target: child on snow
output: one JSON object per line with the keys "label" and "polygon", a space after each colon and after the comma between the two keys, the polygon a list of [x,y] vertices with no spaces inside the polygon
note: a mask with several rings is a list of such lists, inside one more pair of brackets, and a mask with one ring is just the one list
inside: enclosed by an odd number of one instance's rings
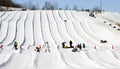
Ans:
{"label": "child on snow", "polygon": [[45,42],[45,52],[49,51],[50,53],[49,44],[48,42],[47,42]]}

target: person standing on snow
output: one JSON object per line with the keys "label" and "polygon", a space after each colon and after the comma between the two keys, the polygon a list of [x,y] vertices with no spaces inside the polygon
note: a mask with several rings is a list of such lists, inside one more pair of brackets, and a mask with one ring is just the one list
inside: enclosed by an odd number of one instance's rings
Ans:
{"label": "person standing on snow", "polygon": [[70,46],[70,48],[73,48],[72,43],[74,43],[70,40],[69,42]]}
{"label": "person standing on snow", "polygon": [[83,48],[85,48],[86,47],[84,42],[83,44]]}
{"label": "person standing on snow", "polygon": [[81,51],[82,49],[82,48],[81,44],[78,44],[78,47]]}
{"label": "person standing on snow", "polygon": [[14,46],[15,50],[19,49],[17,48],[18,44],[15,40]]}
{"label": "person standing on snow", "polygon": [[67,42],[63,42],[62,45],[63,48],[65,48],[65,43]]}
{"label": "person standing on snow", "polygon": [[45,52],[49,51],[50,53],[50,51],[49,47],[50,49],[49,44],[46,40],[45,45]]}

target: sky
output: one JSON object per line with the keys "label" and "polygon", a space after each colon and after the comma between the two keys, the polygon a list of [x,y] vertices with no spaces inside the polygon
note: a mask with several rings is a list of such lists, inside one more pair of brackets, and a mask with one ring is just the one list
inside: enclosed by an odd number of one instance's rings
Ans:
{"label": "sky", "polygon": [[57,3],[58,7],[63,8],[64,8],[67,4],[69,8],[72,8],[75,4],[80,10],[82,8],[87,9],[91,9],[97,6],[100,7],[100,1],[102,1],[102,9],[106,10],[107,11],[116,12],[120,12],[120,0],[13,0],[14,2],[24,5],[34,4],[33,5],[39,6],[39,8],[42,8],[44,4],[45,1],[48,1],[52,3],[53,4]]}

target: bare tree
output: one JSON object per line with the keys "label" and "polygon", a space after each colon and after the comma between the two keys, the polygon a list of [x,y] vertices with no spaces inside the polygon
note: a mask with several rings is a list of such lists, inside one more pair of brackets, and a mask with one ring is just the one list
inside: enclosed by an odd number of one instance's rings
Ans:
{"label": "bare tree", "polygon": [[58,3],[54,3],[53,7],[54,5],[54,9],[58,10],[59,6],[59,4]]}
{"label": "bare tree", "polygon": [[93,8],[92,11],[99,12],[101,9],[97,6]]}
{"label": "bare tree", "polygon": [[50,3],[51,2],[46,1],[42,9],[43,10],[54,10],[55,8],[55,6]]}
{"label": "bare tree", "polygon": [[75,4],[73,7],[73,10],[77,10],[78,11],[79,10],[77,6]]}
{"label": "bare tree", "polygon": [[65,7],[65,10],[69,10],[69,6],[67,4]]}

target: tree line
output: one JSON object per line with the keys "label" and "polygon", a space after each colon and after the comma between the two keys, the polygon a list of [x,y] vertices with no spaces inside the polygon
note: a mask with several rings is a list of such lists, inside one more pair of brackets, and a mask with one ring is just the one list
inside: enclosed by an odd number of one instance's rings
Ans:
{"label": "tree line", "polygon": [[21,8],[23,7],[19,4],[14,3],[12,0],[0,0],[0,6],[11,7]]}
{"label": "tree line", "polygon": [[68,5],[67,4],[64,8],[58,7],[60,6],[56,3],[52,4],[48,1],[45,2],[42,8],[40,8],[36,5],[32,5],[32,4],[30,1],[29,3],[26,7],[26,4],[21,5],[19,4],[14,3],[12,0],[0,0],[0,6],[12,7],[19,8],[23,8],[33,10],[40,10],[38,9],[45,10],[73,10],[80,11],[78,10],[83,11],[89,11],[87,12],[92,11],[100,11],[100,8],[99,7],[95,7],[92,9],[85,9],[81,8],[81,9],[77,7],[79,6],[75,5],[71,8],[70,9]]}

